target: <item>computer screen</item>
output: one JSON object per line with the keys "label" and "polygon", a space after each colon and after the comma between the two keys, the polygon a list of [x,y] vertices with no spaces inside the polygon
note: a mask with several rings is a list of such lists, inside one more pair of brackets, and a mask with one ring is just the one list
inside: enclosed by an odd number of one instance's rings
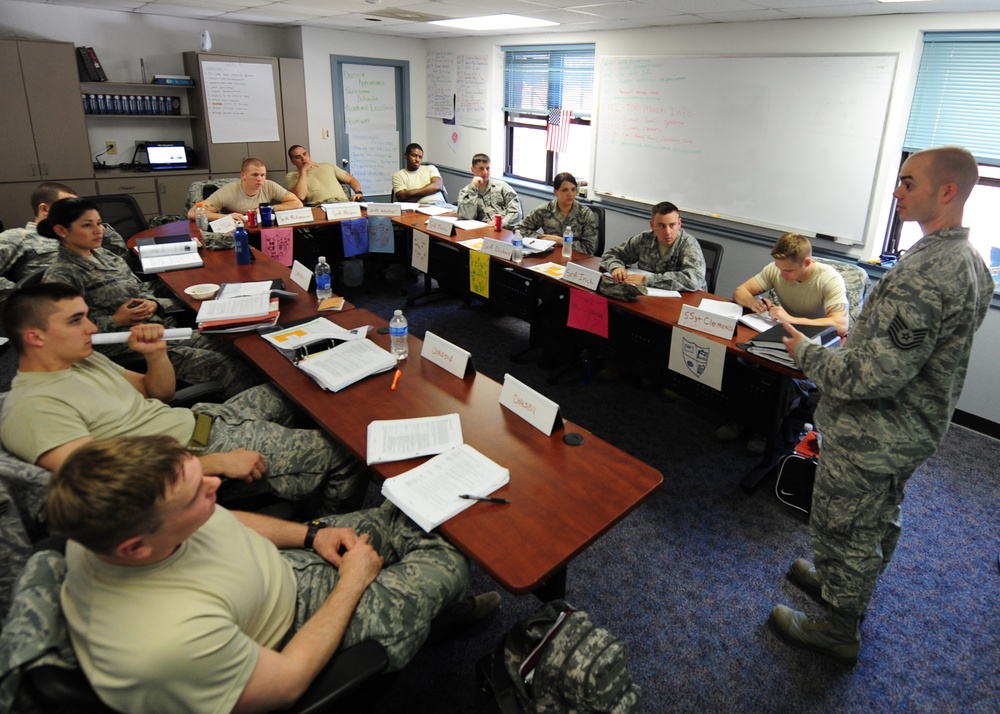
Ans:
{"label": "computer screen", "polygon": [[189,160],[184,142],[146,142],[146,151],[150,168],[155,169],[183,169],[188,168]]}

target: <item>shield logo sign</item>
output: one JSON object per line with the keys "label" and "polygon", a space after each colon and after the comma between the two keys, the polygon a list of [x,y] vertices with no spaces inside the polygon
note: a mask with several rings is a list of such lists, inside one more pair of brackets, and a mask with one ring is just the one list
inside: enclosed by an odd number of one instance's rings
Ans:
{"label": "shield logo sign", "polygon": [[700,377],[707,367],[709,354],[710,350],[695,343],[687,338],[683,338],[683,355],[684,363],[688,370],[696,377]]}

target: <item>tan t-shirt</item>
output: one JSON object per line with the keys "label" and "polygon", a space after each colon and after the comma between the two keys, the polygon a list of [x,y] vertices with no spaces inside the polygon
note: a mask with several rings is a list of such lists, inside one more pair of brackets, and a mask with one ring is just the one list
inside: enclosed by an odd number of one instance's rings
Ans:
{"label": "tan t-shirt", "polygon": [[[344,202],[350,200],[340,183],[348,181],[348,173],[330,163],[319,163],[307,173],[307,193],[304,203],[308,205],[316,205],[326,202]],[[293,171],[286,174],[286,184],[290,190],[298,182],[300,171]]]}
{"label": "tan t-shirt", "polygon": [[248,683],[258,659],[258,645],[275,649],[292,625],[296,604],[296,581],[291,567],[270,542],[242,525],[231,512],[218,506],[211,518],[170,557],[152,566],[136,567],[110,565],[74,541],[67,543],[67,575],[60,596],[74,648],[88,680],[103,700],[117,710],[138,714],[150,712],[230,712]]}
{"label": "tan t-shirt", "polygon": [[123,375],[125,370],[101,354],[95,353],[66,370],[54,372],[18,372],[13,381],[0,418],[0,436],[6,449],[28,463],[36,463],[39,457],[54,448],[87,436],[98,439],[120,436],[168,435],[187,445],[194,431],[195,415],[190,409],[170,407],[157,399],[146,399]]}
{"label": "tan t-shirt", "polygon": [[782,279],[776,265],[772,261],[755,277],[763,291],[774,289],[782,306],[791,316],[812,319],[825,317],[828,310],[839,306],[846,311],[848,305],[844,280],[834,268],[814,261],[815,268],[808,280],[801,283]]}
{"label": "tan t-shirt", "polygon": [[272,180],[266,180],[258,192],[252,196],[248,196],[243,190],[241,181],[234,181],[223,186],[206,199],[204,203],[217,208],[219,213],[239,213],[244,214],[250,210],[256,209],[261,204],[269,204],[273,201],[282,202],[283,198],[291,192]]}

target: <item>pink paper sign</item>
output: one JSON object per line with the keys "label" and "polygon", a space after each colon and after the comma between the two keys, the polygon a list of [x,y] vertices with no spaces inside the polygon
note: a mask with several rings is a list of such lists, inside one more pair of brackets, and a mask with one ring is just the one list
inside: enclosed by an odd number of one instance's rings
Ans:
{"label": "pink paper sign", "polygon": [[567,326],[578,329],[584,330],[605,338],[608,338],[608,300],[602,296],[581,290],[571,289],[569,311]]}
{"label": "pink paper sign", "polygon": [[283,265],[291,267],[293,259],[293,227],[288,227],[261,228],[261,245],[262,253],[274,259]]}

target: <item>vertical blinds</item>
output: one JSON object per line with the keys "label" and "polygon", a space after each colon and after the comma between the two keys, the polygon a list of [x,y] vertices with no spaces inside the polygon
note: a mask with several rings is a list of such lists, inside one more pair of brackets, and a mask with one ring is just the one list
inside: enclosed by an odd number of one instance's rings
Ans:
{"label": "vertical blinds", "polygon": [[552,108],[571,109],[575,117],[591,116],[592,111],[594,63],[594,44],[580,45],[504,47],[504,110],[510,112],[527,112],[547,115]]}
{"label": "vertical blinds", "polygon": [[960,145],[971,151],[981,163],[1000,165],[1000,32],[964,32],[960,33],[926,33],[924,46],[904,144],[905,150],[912,151],[943,145]]}

